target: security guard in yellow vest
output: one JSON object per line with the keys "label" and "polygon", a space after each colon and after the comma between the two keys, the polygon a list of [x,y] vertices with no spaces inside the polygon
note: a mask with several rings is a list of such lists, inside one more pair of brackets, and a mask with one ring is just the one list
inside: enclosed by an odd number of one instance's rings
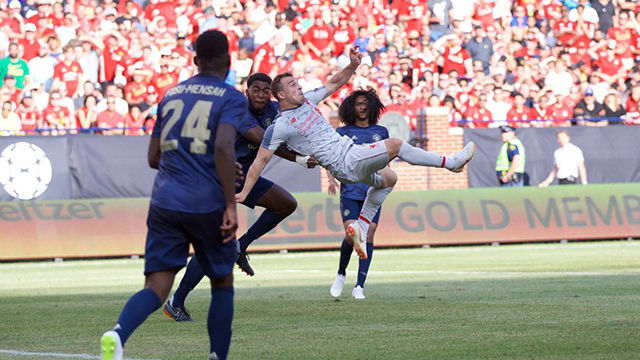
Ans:
{"label": "security guard in yellow vest", "polygon": [[501,186],[516,187],[521,187],[525,184],[523,176],[525,167],[525,149],[521,141],[515,135],[515,129],[510,126],[500,126],[501,136],[503,144],[498,155],[495,169]]}

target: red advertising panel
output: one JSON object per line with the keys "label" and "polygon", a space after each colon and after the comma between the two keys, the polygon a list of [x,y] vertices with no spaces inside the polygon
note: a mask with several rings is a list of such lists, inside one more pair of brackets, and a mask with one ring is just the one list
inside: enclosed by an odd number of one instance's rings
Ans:
{"label": "red advertising panel", "polygon": [[[376,239],[376,246],[536,241],[568,239],[596,239],[640,237],[640,184],[610,184],[612,185],[562,186],[543,188],[490,188],[457,190],[393,192],[384,204]],[[146,232],[146,218],[149,202],[148,198],[110,199],[24,202],[0,202],[0,260],[143,255]],[[339,211],[339,198],[320,193],[300,193],[295,195],[299,204],[298,209],[271,232],[251,245],[254,250],[338,248],[343,237],[343,229]],[[252,210],[239,205],[240,236],[257,218],[262,210]]]}

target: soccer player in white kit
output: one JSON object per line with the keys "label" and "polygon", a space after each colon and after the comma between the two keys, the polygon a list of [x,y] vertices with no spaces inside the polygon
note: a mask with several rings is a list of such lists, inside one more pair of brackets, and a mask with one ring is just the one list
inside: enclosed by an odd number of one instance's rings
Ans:
{"label": "soccer player in white kit", "polygon": [[475,144],[471,142],[455,155],[447,157],[416,148],[397,138],[392,138],[363,146],[357,145],[348,137],[339,135],[321,113],[316,105],[347,83],[361,62],[362,55],[356,46],[350,50],[350,64],[327,81],[326,85],[303,94],[297,79],[291,73],[284,73],[276,76],[271,85],[272,92],[280,106],[280,113],[274,122],[265,132],[262,143],[255,160],[247,174],[244,187],[241,192],[236,194],[236,201],[243,202],[277,148],[284,143],[301,155],[314,156],[320,165],[330,172],[339,181],[347,184],[362,182],[370,186],[358,220],[347,227],[347,234],[353,239],[354,249],[361,259],[366,259],[366,236],[371,221],[387,196],[391,192],[397,181],[397,174],[387,166],[390,161],[397,157],[413,165],[437,167],[445,168],[453,172],[459,172],[475,155]]}

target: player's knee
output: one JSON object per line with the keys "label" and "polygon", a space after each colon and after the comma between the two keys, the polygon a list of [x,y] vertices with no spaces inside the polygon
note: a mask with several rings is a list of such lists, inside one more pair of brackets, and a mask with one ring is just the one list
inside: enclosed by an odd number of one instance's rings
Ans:
{"label": "player's knee", "polygon": [[389,156],[392,158],[396,156],[400,150],[401,147],[404,142],[402,140],[395,138],[385,139],[385,144],[387,148],[388,153],[392,156]]}
{"label": "player's knee", "polygon": [[163,303],[168,297],[169,293],[171,290],[177,269],[169,269],[167,270],[150,273],[145,276],[145,288],[150,289],[155,292]]}
{"label": "player's knee", "polygon": [[290,195],[289,197],[286,197],[284,202],[283,203],[283,214],[280,214],[284,217],[286,217],[290,215],[296,210],[298,205],[297,201],[294,197]]}
{"label": "player's knee", "polygon": [[220,287],[232,287],[234,278],[233,277],[233,272],[232,272],[227,275],[226,276],[210,280],[212,289],[213,288]]}
{"label": "player's knee", "polygon": [[383,170],[382,177],[382,187],[384,188],[393,187],[396,185],[398,178],[397,174],[392,170],[389,168],[387,168]]}

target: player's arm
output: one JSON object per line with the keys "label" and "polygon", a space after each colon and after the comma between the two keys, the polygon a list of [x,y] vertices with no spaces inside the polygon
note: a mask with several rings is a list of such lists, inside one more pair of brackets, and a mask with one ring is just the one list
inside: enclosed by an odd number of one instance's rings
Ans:
{"label": "player's arm", "polygon": [[148,163],[151,168],[155,169],[159,169],[159,163],[161,154],[160,145],[160,139],[157,137],[151,137],[148,149]]}
{"label": "player's arm", "polygon": [[326,91],[324,99],[330,96],[339,89],[347,83],[351,78],[360,64],[361,63],[362,55],[359,51],[358,47],[356,46],[351,48],[349,54],[351,63],[343,69],[328,80],[325,86]]}
{"label": "player's arm", "polygon": [[235,149],[236,127],[230,124],[222,123],[217,126],[214,154],[217,173],[221,184],[226,205],[226,208],[221,229],[224,237],[223,244],[235,238],[235,232],[237,228],[237,219],[235,197],[235,178],[236,174]]}
{"label": "player's arm", "polygon": [[155,169],[159,169],[159,164],[161,156],[161,152],[160,139],[162,128],[162,113],[163,112],[159,111],[157,120],[153,127],[148,150],[148,163],[151,168]]}
{"label": "player's arm", "polygon": [[339,189],[339,184],[338,182],[329,171],[327,171],[328,183],[329,183],[328,190],[328,194],[333,195],[335,195],[336,194],[338,189]]}
{"label": "player's arm", "polygon": [[272,157],[276,150],[270,150],[266,148],[261,146],[258,151],[256,158],[250,168],[247,174],[244,186],[240,193],[236,194],[235,198],[236,202],[243,202],[246,198],[260,176],[262,172]]}
{"label": "player's arm", "polygon": [[[306,168],[314,168],[318,164],[316,159],[311,156],[303,156],[295,152],[290,150],[286,145],[282,145],[275,151],[275,155],[290,161],[295,162]],[[246,132],[243,136],[253,143],[257,145],[261,143],[264,136],[264,129],[259,126],[254,126]]]}

